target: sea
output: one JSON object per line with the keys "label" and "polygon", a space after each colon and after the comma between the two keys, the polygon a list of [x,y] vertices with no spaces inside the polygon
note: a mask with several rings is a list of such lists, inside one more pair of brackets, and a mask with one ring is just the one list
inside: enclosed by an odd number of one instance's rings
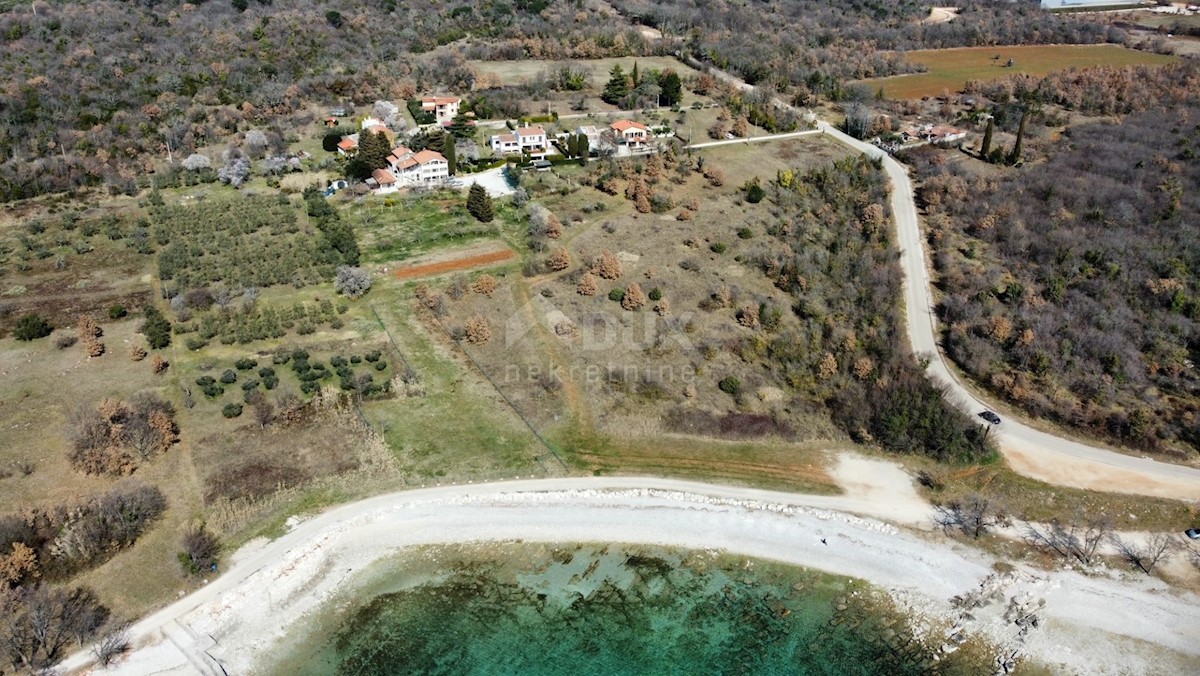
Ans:
{"label": "sea", "polygon": [[993,651],[973,639],[946,654],[940,635],[921,618],[910,617],[884,592],[858,580],[712,550],[691,550],[596,543],[564,544],[499,543],[418,548],[380,562],[357,574],[357,582],[261,657],[257,672],[270,674],[357,675],[435,674],[462,675],[583,676],[729,674],[855,675],[990,674]]}

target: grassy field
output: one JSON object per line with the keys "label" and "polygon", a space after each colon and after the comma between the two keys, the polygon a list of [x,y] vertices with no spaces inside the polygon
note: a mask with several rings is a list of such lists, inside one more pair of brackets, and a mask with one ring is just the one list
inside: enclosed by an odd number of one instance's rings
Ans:
{"label": "grassy field", "polygon": [[469,65],[478,73],[489,73],[499,77],[501,85],[513,85],[532,80],[559,65],[570,64],[588,70],[590,74],[589,84],[597,90],[602,89],[608,79],[611,68],[619,64],[628,73],[636,62],[640,71],[674,69],[680,76],[685,78],[697,75],[699,72],[671,57],[615,57],[590,60],[558,61],[532,60],[508,61],[470,61]]}
{"label": "grassy field", "polygon": [[508,238],[518,234],[519,225],[516,211],[509,200],[495,201],[496,219],[490,223],[481,223],[469,214],[465,207],[465,194],[454,189],[431,193],[408,193],[384,197],[374,196],[355,201],[342,209],[342,217],[356,229],[364,261],[374,263],[402,261],[440,246],[457,245],[484,238]]}
{"label": "grassy field", "polygon": [[1168,29],[1178,26],[1191,28],[1200,26],[1200,14],[1188,16],[1167,14],[1151,12],[1135,12],[1130,15],[1137,25],[1149,28],[1167,27]]}
{"label": "grassy field", "polygon": [[[987,81],[1018,73],[1040,76],[1059,70],[1101,66],[1163,65],[1174,61],[1174,57],[1153,54],[1113,45],[1051,45],[1039,46],[986,47],[912,51],[905,54],[910,61],[926,66],[928,70],[924,73],[872,79],[859,81],[875,91],[882,87],[885,97],[892,99],[907,99],[942,95],[947,92],[958,92],[970,80]],[[1006,66],[1009,59],[1014,60],[1011,68]]]}

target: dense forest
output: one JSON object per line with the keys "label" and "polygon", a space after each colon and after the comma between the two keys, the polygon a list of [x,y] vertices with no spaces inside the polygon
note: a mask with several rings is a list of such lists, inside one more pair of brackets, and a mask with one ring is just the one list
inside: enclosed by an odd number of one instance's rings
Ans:
{"label": "dense forest", "polygon": [[[967,165],[948,163],[935,151],[916,153],[909,159],[926,178],[921,193],[944,298],[939,309],[947,352],[966,372],[1027,410],[1139,448],[1167,450],[1200,449],[1200,378],[1194,366],[1200,355],[1200,196],[1194,188],[1200,183],[1200,93],[1194,65],[1166,72],[1156,88],[1141,78],[1108,78],[1110,82],[1127,82],[1122,91],[1149,93],[1131,108],[1149,108],[1117,122],[1097,122],[1068,129],[1064,148],[1044,162],[1002,175],[976,174]],[[1078,102],[1079,108],[1108,110],[1106,94],[1096,103]],[[1066,90],[1043,85],[1044,99],[1060,98]]]}
{"label": "dense forest", "polygon": [[475,86],[475,76],[460,53],[427,52],[470,36],[487,40],[467,49],[471,58],[590,58],[651,52],[636,30],[614,31],[611,17],[574,3],[525,0],[510,2],[385,3],[346,2],[333,9],[307,2],[133,3],[102,0],[88,3],[38,4],[36,15],[25,5],[0,16],[0,200],[12,200],[47,192],[103,183],[115,189],[133,190],[135,175],[148,169],[146,155],[186,157],[195,147],[215,144],[249,126],[267,130],[275,146],[295,127],[314,119],[307,106],[406,98],[418,92],[440,89],[464,92]]}
{"label": "dense forest", "polygon": [[[422,91],[447,90],[463,93],[492,86],[477,79],[466,59],[574,59],[670,53],[681,49],[754,82],[768,81],[805,103],[811,96],[842,97],[848,80],[914,70],[901,56],[884,50],[988,44],[1121,41],[1125,33],[1081,18],[1046,14],[1031,0],[1013,4],[967,0],[959,18],[947,24],[923,24],[926,9],[911,0],[895,3],[859,0],[730,3],[723,0],[615,1],[574,0],[450,1],[436,4],[349,0],[334,8],[303,1],[123,2],[101,1],[10,5],[0,19],[0,202],[93,185],[131,194],[156,160],[185,157],[197,148],[220,145],[249,128],[262,130],[275,153],[324,106],[404,99]],[[650,39],[637,30],[636,22],[661,28],[664,39]]]}
{"label": "dense forest", "polygon": [[1052,14],[1041,10],[1036,0],[1003,3],[986,0],[967,0],[955,3],[962,11],[952,22],[931,24],[922,21],[929,13],[929,5],[909,0],[890,2],[878,0],[842,0],[836,3],[817,0],[768,0],[750,3],[715,0],[614,0],[613,4],[627,14],[668,34],[685,38],[687,51],[698,59],[738,74],[750,83],[768,83],[795,96],[801,105],[815,96],[838,99],[845,95],[848,80],[886,76],[920,70],[894,50],[994,45],[1123,42],[1126,32],[1082,16]]}

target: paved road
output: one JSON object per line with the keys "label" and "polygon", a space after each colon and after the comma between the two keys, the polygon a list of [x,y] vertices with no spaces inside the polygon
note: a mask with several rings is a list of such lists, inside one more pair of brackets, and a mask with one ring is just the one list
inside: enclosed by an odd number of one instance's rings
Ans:
{"label": "paved road", "polygon": [[[1200,469],[1155,461],[1073,441],[1037,430],[1010,416],[997,428],[997,441],[1010,465],[1023,474],[1051,483],[1090,489],[1191,500],[1200,500]],[[881,160],[892,184],[891,205],[896,220],[905,278],[904,292],[908,335],[914,354],[930,358],[927,374],[950,388],[949,400],[972,416],[991,406],[962,383],[950,368],[938,347],[931,281],[911,183],[906,167],[879,148],[852,138],[824,121],[818,127],[836,140]]]}

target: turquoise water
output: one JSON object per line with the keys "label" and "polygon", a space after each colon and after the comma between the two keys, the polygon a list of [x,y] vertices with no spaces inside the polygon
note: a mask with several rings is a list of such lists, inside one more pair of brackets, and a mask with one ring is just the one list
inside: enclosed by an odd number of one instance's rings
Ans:
{"label": "turquoise water", "polygon": [[882,597],[859,582],[761,561],[729,558],[701,552],[596,545],[557,548],[513,545],[501,552],[441,554],[419,565],[411,561],[376,573],[376,582],[327,618],[326,625],[273,665],[274,673],[387,675],[402,674],[640,675],[701,674],[987,674],[986,650],[961,650],[936,662]]}

